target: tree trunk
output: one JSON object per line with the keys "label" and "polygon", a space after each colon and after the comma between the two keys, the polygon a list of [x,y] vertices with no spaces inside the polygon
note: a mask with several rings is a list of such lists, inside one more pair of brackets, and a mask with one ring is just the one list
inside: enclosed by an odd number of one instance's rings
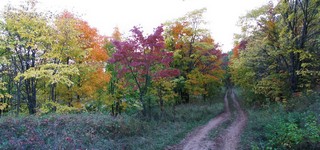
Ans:
{"label": "tree trunk", "polygon": [[189,93],[183,90],[181,93],[181,98],[185,103],[189,103],[190,101],[190,97]]}
{"label": "tree trunk", "polygon": [[139,97],[140,95],[139,99],[142,104],[143,108],[142,113],[144,117],[147,115],[146,108],[143,98],[144,95],[142,91],[140,89],[140,93]]}
{"label": "tree trunk", "polygon": [[56,84],[51,84],[51,86],[50,93],[52,102],[56,102],[55,90]]}
{"label": "tree trunk", "polygon": [[112,110],[111,111],[111,115],[114,116],[115,116],[115,111],[114,107],[115,103],[114,102],[111,106]]}
{"label": "tree trunk", "polygon": [[31,79],[32,93],[32,98],[31,96],[32,100],[31,98],[32,110],[32,114],[35,114],[36,112],[36,79],[34,78]]}
{"label": "tree trunk", "polygon": [[291,65],[289,70],[290,76],[290,83],[291,91],[292,93],[297,91],[298,77],[296,73],[297,69],[296,71],[296,60],[295,56],[293,52],[291,52],[290,55],[290,59]]}
{"label": "tree trunk", "polygon": [[17,92],[17,104],[16,108],[17,112],[16,110],[16,116],[19,116],[20,110],[21,96],[21,90],[22,78],[20,78],[19,81],[20,82],[16,84]]}
{"label": "tree trunk", "polygon": [[164,102],[162,96],[162,90],[160,87],[158,93],[159,91],[159,98],[160,110],[161,110],[160,114],[160,118],[162,118],[164,113]]}
{"label": "tree trunk", "polygon": [[[32,106],[31,110],[32,114],[35,114],[36,112],[36,108],[35,110],[36,106],[36,80],[35,78],[31,78],[31,93],[32,91],[31,98],[31,108]],[[31,67],[35,67],[35,59],[36,55],[35,57],[36,51],[34,50],[32,50],[31,63]]]}
{"label": "tree trunk", "polygon": [[151,112],[152,114],[151,108],[152,110],[151,103],[151,98],[150,97],[146,97],[148,98],[148,115],[150,120],[152,115]]}
{"label": "tree trunk", "polygon": [[[52,102],[56,102],[56,94],[55,93],[56,83],[52,84],[51,85],[50,91],[51,99]],[[53,106],[52,111],[55,112],[56,112],[56,108],[57,110],[56,106]]]}
{"label": "tree trunk", "polygon": [[25,85],[27,94],[28,106],[29,114],[35,114],[36,112],[35,108],[36,104],[35,97],[34,98],[33,86],[32,88],[33,83],[30,82],[32,82],[31,79],[27,79],[26,81],[25,79]]}
{"label": "tree trunk", "polygon": [[120,101],[118,98],[116,102],[116,108],[115,106],[116,110],[115,114],[116,112],[115,116],[116,114],[116,116],[120,114],[121,114]]}
{"label": "tree trunk", "polygon": [[164,105],[162,97],[162,90],[160,87],[158,90],[159,95],[159,99],[161,114],[164,110]]}

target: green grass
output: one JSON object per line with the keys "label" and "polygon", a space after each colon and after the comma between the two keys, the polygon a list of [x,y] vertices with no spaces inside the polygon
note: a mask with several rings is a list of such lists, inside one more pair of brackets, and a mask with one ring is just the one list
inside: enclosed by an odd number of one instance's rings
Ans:
{"label": "green grass", "polygon": [[315,93],[305,96],[303,96],[289,100],[286,104],[273,104],[266,108],[257,108],[253,109],[253,108],[247,110],[248,114],[248,122],[243,134],[241,138],[241,149],[312,149],[320,149],[320,98],[319,93]]}
{"label": "green grass", "polygon": [[138,117],[123,115],[116,118],[106,114],[78,114],[58,115],[32,116],[16,118],[5,117],[0,119],[0,149],[150,149],[163,149],[169,145],[176,144],[186,136],[186,134],[196,127],[203,124],[223,111],[223,104],[221,99],[221,102],[196,104],[190,104],[180,105],[176,107],[176,113],[175,117],[168,110],[166,117],[160,120],[145,120]]}

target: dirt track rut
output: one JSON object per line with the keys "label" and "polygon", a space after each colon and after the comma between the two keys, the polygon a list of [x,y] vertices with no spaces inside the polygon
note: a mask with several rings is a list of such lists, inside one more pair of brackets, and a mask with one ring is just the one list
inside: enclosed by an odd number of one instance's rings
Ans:
{"label": "dirt track rut", "polygon": [[[239,139],[242,131],[247,121],[247,117],[245,113],[241,108],[236,95],[233,90],[228,90],[225,95],[224,100],[225,107],[225,111],[221,114],[212,119],[206,124],[195,129],[177,145],[171,146],[166,149],[171,150],[211,150],[215,149],[230,150],[234,150],[238,148]],[[214,139],[209,139],[208,136],[211,130],[215,129],[224,122],[231,119],[231,112],[235,111],[235,118],[231,125],[224,130],[220,132],[221,134]],[[236,110],[230,110],[229,104],[231,102]],[[228,97],[228,93],[230,93],[232,101],[229,101]]]}

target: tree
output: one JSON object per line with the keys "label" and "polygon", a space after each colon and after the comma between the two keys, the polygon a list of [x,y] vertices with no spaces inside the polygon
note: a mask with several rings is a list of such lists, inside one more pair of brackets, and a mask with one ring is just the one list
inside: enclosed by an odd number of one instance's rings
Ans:
{"label": "tree", "polygon": [[50,13],[45,14],[41,13],[36,10],[36,1],[32,0],[28,0],[26,3],[17,8],[10,6],[7,7],[3,14],[3,19],[0,24],[1,37],[0,46],[0,56],[5,62],[1,63],[0,74],[1,84],[7,86],[1,90],[13,96],[13,101],[16,101],[17,115],[19,112],[20,104],[26,100],[28,105],[29,113],[32,114],[36,113],[36,107],[40,105],[36,102],[45,103],[49,100],[55,103],[67,103],[70,107],[74,101],[75,96],[78,103],[80,100],[95,99],[97,96],[98,90],[103,89],[109,80],[110,75],[103,70],[108,57],[106,50],[103,47],[105,40],[103,36],[99,35],[97,30],[89,26],[88,23],[78,18],[73,14],[67,11],[56,16]]}
{"label": "tree", "polygon": [[175,86],[176,88],[176,82],[173,80],[172,80],[165,78],[159,78],[152,82],[151,93],[157,96],[158,97],[158,101],[161,112],[161,115],[163,115],[165,103],[166,102],[170,104],[174,103],[174,100],[177,94],[174,91]]}
{"label": "tree", "polygon": [[80,98],[88,98],[93,99],[97,98],[98,89],[102,89],[106,86],[110,79],[110,74],[104,71],[105,66],[105,62],[108,60],[108,56],[107,51],[104,47],[105,43],[105,37],[99,35],[97,29],[90,27],[88,23],[80,19],[77,19],[77,24],[76,28],[80,34],[79,42],[81,46],[81,50],[88,53],[83,59],[76,60],[76,63],[80,64],[79,68],[82,75],[78,77],[77,87],[76,89],[78,97],[78,101],[80,102]]}
{"label": "tree", "polygon": [[[18,74],[23,74],[29,69],[38,65],[43,60],[38,57],[45,53],[48,48],[49,43],[50,39],[50,28],[47,23],[48,17],[41,13],[38,13],[35,8],[35,1],[27,1],[27,5],[17,8],[9,6],[6,9],[3,15],[3,21],[1,24],[1,37],[3,41],[1,47],[8,53],[7,60],[10,60],[12,65],[11,72],[11,81]],[[32,77],[24,80],[21,78],[17,79],[16,85],[17,89],[17,95],[16,100],[20,103],[22,94],[26,96],[29,111],[30,115],[36,113],[37,90],[36,89],[37,83],[36,79]],[[25,93],[22,93],[22,88],[24,88]]]}
{"label": "tree", "polygon": [[288,72],[290,76],[290,86],[292,92],[296,92],[300,88],[298,87],[310,88],[312,81],[303,79],[301,80],[306,83],[310,85],[306,87],[300,80],[300,78],[305,78],[310,77],[314,82],[315,76],[319,76],[319,66],[316,60],[319,60],[319,51],[317,45],[319,45],[319,41],[316,40],[319,38],[320,29],[319,22],[319,12],[320,2],[317,0],[296,0],[290,1],[286,0],[282,0],[277,7],[278,10],[281,15],[281,20],[282,29],[280,33],[280,40],[283,44],[281,42],[280,48],[284,50],[288,51],[289,55],[286,59],[287,64]]}
{"label": "tree", "polygon": [[154,33],[147,36],[148,37],[143,36],[141,29],[135,26],[131,31],[132,35],[128,40],[124,41],[114,41],[113,43],[116,49],[116,51],[111,58],[110,62],[116,64],[116,68],[118,72],[118,77],[123,77],[128,74],[132,80],[128,80],[128,82],[133,82],[139,93],[139,100],[143,107],[143,115],[146,115],[147,111],[145,97],[148,92],[152,82],[156,77],[162,78],[170,76],[175,76],[179,74],[179,71],[174,69],[170,69],[170,63],[172,62],[173,58],[172,59],[173,53],[169,52],[164,49],[164,40],[162,35],[163,29],[161,25],[155,29]]}
{"label": "tree", "polygon": [[[8,90],[8,84],[6,81],[8,75],[9,77],[9,69],[10,63],[7,59],[6,53],[7,53],[5,49],[4,48],[0,48],[0,83],[0,116],[4,110],[9,107],[9,105],[10,101],[9,101],[12,97],[13,96],[9,94],[13,94]],[[3,46],[1,43],[0,46]]]}
{"label": "tree", "polygon": [[[110,95],[111,103],[111,114],[114,116],[118,116],[116,115],[121,114],[122,109],[121,108],[122,102],[121,100],[125,94],[126,89],[121,85],[123,85],[121,81],[119,81],[118,76],[117,78],[118,73],[116,69],[116,64],[112,63],[109,63],[106,67],[106,69],[111,75],[110,81],[108,87],[108,91]],[[111,37],[109,38],[111,39],[106,39],[107,41],[105,47],[105,49],[107,49],[109,57],[110,56],[112,56],[116,51],[116,49],[113,43],[111,42],[116,41],[122,41],[122,35],[120,32],[118,27],[115,27]]]}
{"label": "tree", "polygon": [[[180,70],[183,81],[181,81],[185,84],[179,84],[177,91],[179,91],[180,96],[185,102],[189,102],[190,95],[204,95],[208,94],[208,90],[207,86],[211,85],[216,84],[215,86],[219,86],[218,82],[223,72],[220,66],[222,61],[221,53],[219,49],[219,45],[215,44],[208,30],[204,28],[205,22],[202,17],[206,9],[199,9],[201,10],[196,10],[187,14],[183,17],[171,22],[166,23],[166,30],[165,34],[166,48],[174,53],[174,61],[172,66]],[[203,78],[198,80],[199,77]]]}
{"label": "tree", "polygon": [[89,26],[88,23],[75,16],[75,15],[67,11],[66,11],[57,17],[55,24],[57,32],[58,34],[56,36],[57,41],[50,57],[54,56],[57,64],[66,64],[69,66],[73,66],[77,68],[79,73],[68,76],[69,80],[73,83],[66,86],[62,84],[58,85],[58,91],[60,98],[70,106],[74,104],[78,106],[82,105],[81,102],[85,102],[89,100],[92,100],[98,97],[98,90],[103,88],[106,85],[110,78],[109,74],[103,70],[105,65],[104,63],[108,58],[107,52],[103,47],[105,41],[103,36],[99,35],[97,30]]}

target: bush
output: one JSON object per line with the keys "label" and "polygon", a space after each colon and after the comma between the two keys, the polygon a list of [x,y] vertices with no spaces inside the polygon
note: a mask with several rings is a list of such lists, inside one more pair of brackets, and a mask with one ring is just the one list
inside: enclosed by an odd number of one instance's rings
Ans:
{"label": "bush", "polygon": [[288,100],[288,104],[270,104],[267,108],[263,109],[249,109],[249,120],[246,128],[242,137],[242,149],[320,149],[320,112],[319,114],[320,99],[318,94],[313,94],[295,98]]}
{"label": "bush", "polygon": [[301,142],[302,144],[303,137],[303,133],[301,128],[299,128],[297,123],[293,121],[289,121],[289,122],[279,119],[275,119],[279,121],[273,124],[269,124],[266,126],[266,130],[267,130],[266,136],[268,140],[268,145],[271,147],[286,148],[290,148],[297,147]]}

